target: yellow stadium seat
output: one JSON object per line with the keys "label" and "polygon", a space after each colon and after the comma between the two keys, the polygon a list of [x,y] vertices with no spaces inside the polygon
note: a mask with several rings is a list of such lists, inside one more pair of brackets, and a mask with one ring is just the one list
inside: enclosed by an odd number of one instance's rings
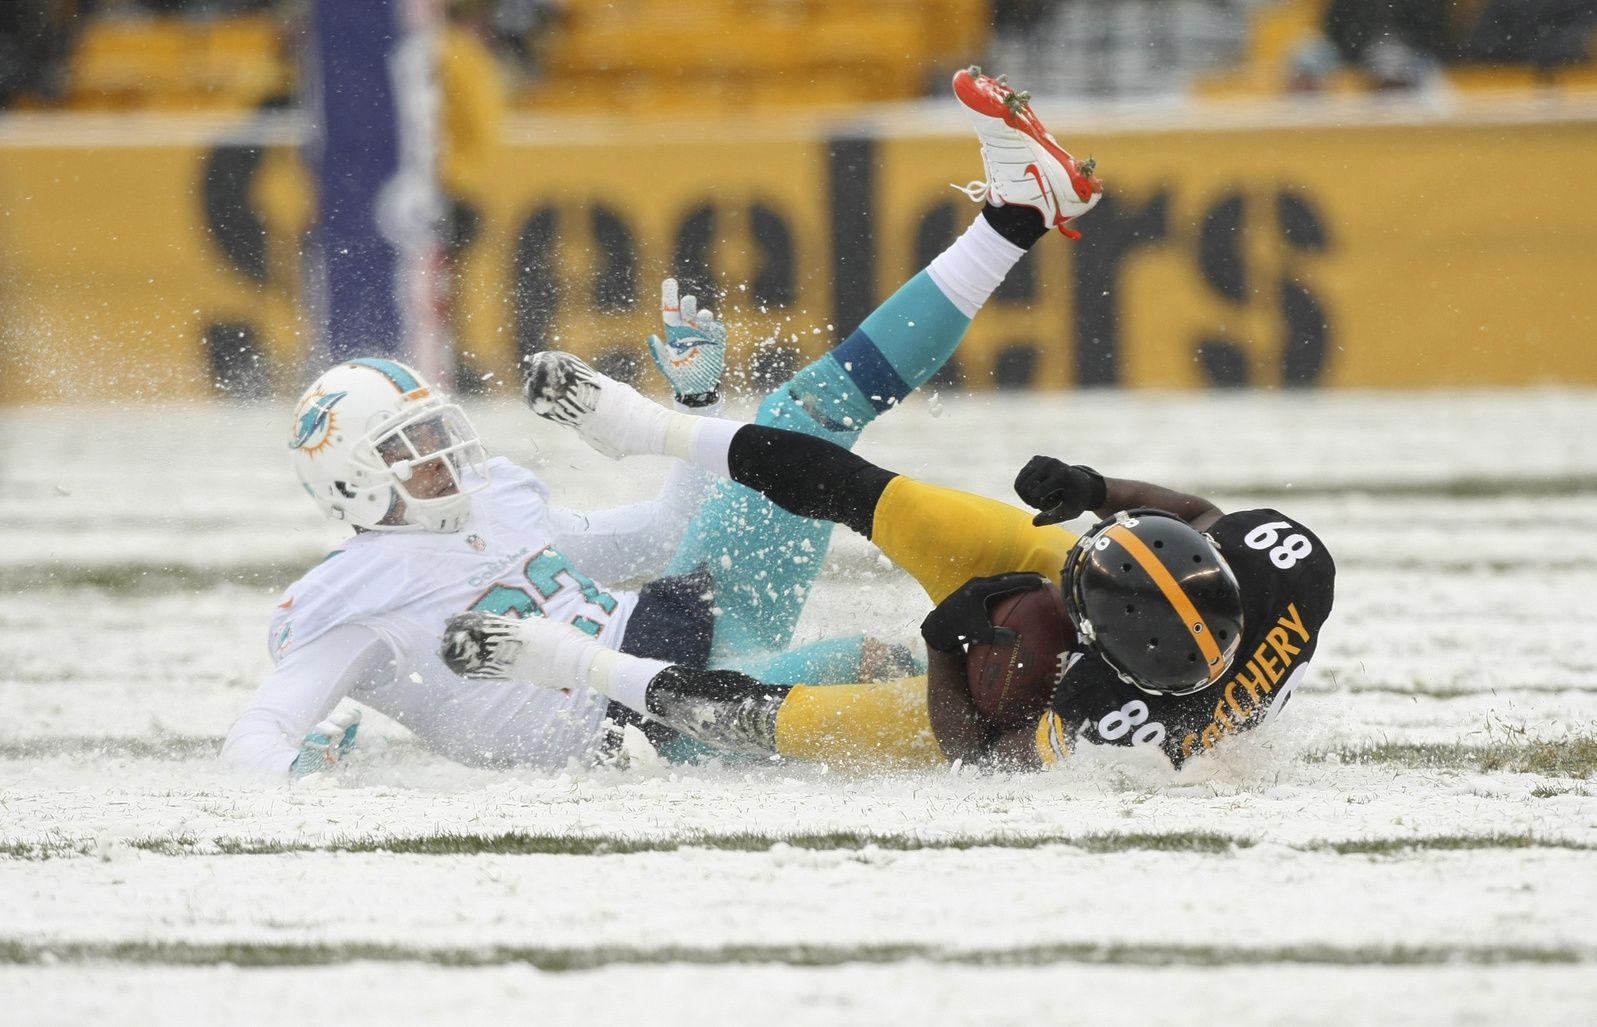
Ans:
{"label": "yellow stadium seat", "polygon": [[183,87],[185,42],[182,32],[173,30],[164,19],[99,19],[89,23],[78,38],[70,61],[68,99],[73,106],[92,106],[98,103],[114,106],[137,105],[162,90],[175,91]]}
{"label": "yellow stadium seat", "polygon": [[284,55],[279,25],[269,17],[245,16],[205,21],[170,16],[133,18],[106,17],[90,20],[79,36],[69,63],[68,106],[91,109],[232,109],[252,106],[269,94],[285,89],[291,77],[291,63]]}
{"label": "yellow stadium seat", "polygon": [[866,6],[850,0],[572,0],[548,48],[548,77],[523,92],[516,104],[523,108],[682,110],[712,105],[785,107],[900,99],[917,96],[929,78],[975,59],[986,34],[986,4],[969,0],[882,0]]}

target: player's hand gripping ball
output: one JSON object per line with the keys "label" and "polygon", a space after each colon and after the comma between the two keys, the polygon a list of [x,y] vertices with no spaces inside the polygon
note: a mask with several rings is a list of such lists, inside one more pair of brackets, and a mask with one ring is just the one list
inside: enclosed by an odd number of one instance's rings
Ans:
{"label": "player's hand gripping ball", "polygon": [[991,643],[972,643],[967,652],[967,683],[972,702],[983,714],[1006,728],[1020,727],[1034,723],[1051,701],[1077,637],[1068,617],[1059,587],[1049,582],[1042,587],[1008,595],[994,602],[988,611],[993,625],[1005,631]]}
{"label": "player's hand gripping ball", "polygon": [[945,652],[963,651],[966,646],[974,642],[1009,641],[1006,629],[994,627],[988,610],[995,601],[1010,594],[1043,588],[1047,582],[1041,575],[1027,572],[1011,572],[992,576],[972,578],[949,594],[922,620],[921,633],[928,648]]}

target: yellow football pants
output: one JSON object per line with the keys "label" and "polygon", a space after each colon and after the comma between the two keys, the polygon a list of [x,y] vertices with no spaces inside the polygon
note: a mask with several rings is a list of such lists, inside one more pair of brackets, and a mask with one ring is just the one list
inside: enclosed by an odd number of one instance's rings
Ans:
{"label": "yellow football pants", "polygon": [[[936,604],[970,579],[1013,571],[1032,571],[1056,581],[1075,536],[1058,526],[1034,527],[1029,513],[997,501],[899,476],[888,484],[873,513],[872,541],[881,551],[915,578]],[[824,686],[794,685],[777,714],[777,743],[780,754],[856,769],[903,769],[936,766],[946,761],[933,735],[927,709],[925,676],[886,681]]]}

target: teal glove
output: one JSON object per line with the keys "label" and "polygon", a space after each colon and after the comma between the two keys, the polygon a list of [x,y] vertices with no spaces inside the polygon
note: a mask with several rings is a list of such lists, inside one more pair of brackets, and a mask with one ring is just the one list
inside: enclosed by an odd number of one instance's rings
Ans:
{"label": "teal glove", "polygon": [[290,773],[295,778],[302,778],[328,770],[340,762],[354,748],[361,715],[358,708],[352,707],[344,711],[336,711],[314,727],[304,738],[302,748],[290,766]]}
{"label": "teal glove", "polygon": [[694,295],[684,296],[678,304],[678,283],[673,277],[662,281],[661,315],[664,326],[664,339],[657,335],[648,336],[649,351],[656,364],[670,383],[679,402],[689,406],[708,406],[719,398],[718,390],[725,365],[726,326],[716,320],[712,310],[699,310]]}

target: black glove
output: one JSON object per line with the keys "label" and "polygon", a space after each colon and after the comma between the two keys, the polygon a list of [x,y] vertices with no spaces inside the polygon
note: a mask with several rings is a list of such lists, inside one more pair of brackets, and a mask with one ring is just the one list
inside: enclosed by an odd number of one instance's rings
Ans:
{"label": "black glove", "polygon": [[1017,476],[1014,487],[1017,494],[1026,504],[1041,511],[1032,521],[1039,526],[1071,520],[1088,510],[1095,510],[1103,505],[1107,496],[1107,488],[1103,476],[1089,466],[1067,464],[1054,458],[1039,455],[1032,458]]}
{"label": "black glove", "polygon": [[921,633],[928,647],[945,652],[959,652],[967,642],[1004,645],[1013,643],[1016,637],[1012,629],[994,626],[989,619],[988,605],[991,601],[1011,594],[1043,588],[1049,583],[1039,574],[1027,572],[1012,572],[990,577],[973,578],[944,599],[922,622]]}

